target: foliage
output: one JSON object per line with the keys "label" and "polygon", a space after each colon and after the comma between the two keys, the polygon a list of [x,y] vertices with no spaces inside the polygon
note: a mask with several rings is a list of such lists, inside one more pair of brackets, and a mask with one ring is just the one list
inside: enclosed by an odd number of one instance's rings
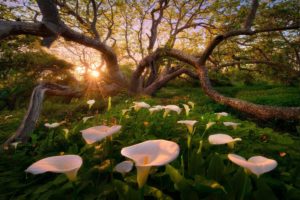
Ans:
{"label": "foliage", "polygon": [[[111,110],[107,112],[108,99],[97,100],[90,110],[85,101],[73,100],[69,105],[50,100],[46,102],[37,128],[31,135],[31,140],[27,145],[19,144],[18,148],[7,151],[1,150],[0,169],[1,180],[0,199],[102,199],[141,199],[141,192],[137,187],[135,170],[124,176],[112,171],[114,166],[125,159],[120,153],[121,148],[127,146],[151,139],[165,139],[177,142],[180,146],[180,156],[169,165],[153,169],[143,193],[146,199],[210,199],[240,199],[242,195],[247,199],[297,199],[300,192],[299,166],[300,162],[299,146],[300,142],[299,136],[276,132],[270,128],[258,127],[255,123],[245,120],[241,120],[232,115],[218,120],[214,112],[228,110],[225,106],[215,104],[201,93],[198,88],[189,88],[191,96],[186,95],[186,89],[181,89],[169,87],[164,89],[154,98],[143,97],[133,98],[125,95],[113,97]],[[85,162],[79,172],[77,181],[72,184],[63,174],[52,174],[48,173],[34,176],[30,174],[25,174],[24,170],[35,161],[48,156],[63,154],[79,154]],[[227,158],[227,154],[233,152],[248,158],[254,155],[263,155],[277,160],[278,166],[275,170],[258,178],[253,175],[247,176],[241,168],[231,163]],[[162,111],[149,115],[149,111],[144,109],[137,112],[133,111],[123,116],[120,111],[130,107],[133,101],[141,101],[154,105],[181,104],[190,101],[196,102],[195,109],[190,111],[190,116],[186,117],[184,113],[179,115],[172,113],[163,120]],[[86,145],[81,135],[80,130],[93,126],[103,124],[109,125],[121,124],[122,128],[120,133],[113,135],[112,147],[107,139],[94,145]],[[1,138],[2,142],[16,128],[24,112],[18,111],[1,113]],[[207,137],[211,134],[220,132],[229,134],[234,137],[239,137],[243,140],[237,144],[232,151],[225,146],[211,146],[207,141]],[[186,144],[187,131],[184,126],[178,125],[177,121],[182,119],[194,119],[199,121],[196,125],[196,130],[193,136],[189,156]],[[231,89],[224,87],[217,88],[231,95],[255,100],[251,94],[259,91],[257,86]],[[273,92],[285,90],[293,94],[297,89],[279,87],[274,89],[260,86],[261,92],[265,94],[265,98],[271,98]],[[199,142],[206,125],[210,121],[218,122],[206,132],[201,152],[199,153]],[[55,129],[48,129],[44,126],[45,122],[63,121],[68,122]],[[234,121],[242,124],[236,130],[222,125],[222,121]],[[82,116],[96,116],[83,123]],[[281,102],[268,101],[268,103],[273,105]],[[12,118],[4,119],[7,114],[12,114]],[[62,130],[66,128],[70,130],[68,135]],[[242,191],[245,183],[244,194]]]}

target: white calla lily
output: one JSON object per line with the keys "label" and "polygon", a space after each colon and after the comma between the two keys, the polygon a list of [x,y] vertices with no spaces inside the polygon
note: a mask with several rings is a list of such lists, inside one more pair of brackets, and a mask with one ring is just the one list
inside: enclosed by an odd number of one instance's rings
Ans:
{"label": "white calla lily", "polygon": [[229,115],[227,112],[217,112],[219,113],[214,113],[216,114],[218,119],[222,118],[220,117],[225,117]]}
{"label": "white calla lily", "polygon": [[160,166],[165,165],[177,158],[179,154],[179,145],[174,142],[165,140],[149,140],[144,142],[127,147],[126,147],[121,150],[121,154],[126,157],[133,160],[137,169],[137,181],[140,189],[146,183],[150,170],[152,166]]}
{"label": "white calla lily", "polygon": [[122,111],[122,116],[123,116],[132,109],[122,109],[121,113]]}
{"label": "white calla lily", "polygon": [[106,137],[118,132],[121,128],[121,126],[120,125],[116,125],[112,126],[111,127],[102,125],[103,126],[99,126],[91,127],[87,129],[80,131],[81,132],[83,137],[87,144],[91,144],[95,142],[99,141],[105,138]]}
{"label": "white calla lily", "polygon": [[64,130],[63,128],[65,139],[68,139],[69,135],[69,129],[65,128]]}
{"label": "white calla lily", "polygon": [[54,156],[45,158],[34,163],[25,170],[25,172],[27,172],[31,173],[35,175],[37,174],[41,174],[47,172],[61,173],[65,173],[67,177],[68,177],[70,181],[74,181],[76,179],[77,173],[82,164],[82,159],[80,156],[76,155],[64,155],[60,156]]}
{"label": "white calla lily", "polygon": [[149,108],[149,109],[150,114],[154,114],[152,113],[157,112],[161,110],[161,109],[153,107],[151,108]]}
{"label": "white calla lily", "polygon": [[144,102],[134,102],[133,101],[134,105],[133,107],[135,111],[137,111],[141,109],[142,108],[150,108],[150,105]]}
{"label": "white calla lily", "polygon": [[218,133],[220,134],[214,134],[209,136],[208,139],[209,143],[213,145],[221,145],[226,144],[231,148],[233,148],[235,143],[235,142],[243,140],[240,138],[233,138],[230,136],[226,134]]}
{"label": "white calla lily", "polygon": [[49,124],[51,123],[45,123],[44,126],[50,129],[59,127],[61,125],[65,123],[66,123],[66,121],[62,121],[60,122],[56,122]]}
{"label": "white calla lily", "polygon": [[234,129],[236,129],[239,124],[240,126],[240,123],[230,122],[223,122],[223,125],[226,126],[230,126]]}
{"label": "white calla lily", "polygon": [[183,104],[186,114],[186,116],[189,116],[189,113],[191,109],[190,108],[187,104]]}
{"label": "white calla lily", "polygon": [[86,124],[86,121],[92,118],[94,118],[94,116],[86,116],[88,117],[83,117],[82,119],[84,124],[85,122]]}
{"label": "white calla lily", "polygon": [[190,100],[187,104],[191,106],[192,108],[193,110],[195,106],[195,103],[191,101]]}
{"label": "white calla lily", "polygon": [[124,161],[120,163],[119,163],[115,166],[114,171],[116,171],[123,174],[127,173],[131,171],[133,167],[133,163],[134,162],[130,161],[126,160],[128,161]]}
{"label": "white calla lily", "polygon": [[164,109],[164,106],[160,105],[157,105],[153,106],[153,108],[160,109],[160,110]]}
{"label": "white calla lily", "polygon": [[95,100],[94,99],[90,99],[92,100],[88,100],[86,103],[89,105],[89,109],[91,109],[91,108],[95,102]]}
{"label": "white calla lily", "polygon": [[16,151],[18,144],[22,143],[19,141],[16,142],[14,142],[10,144]]}
{"label": "white calla lily", "polygon": [[176,122],[180,124],[185,124],[186,125],[188,130],[190,134],[193,134],[194,126],[198,121],[194,120],[181,120]]}
{"label": "white calla lily", "polygon": [[272,159],[269,159],[265,157],[261,156],[254,156],[248,159],[248,161],[244,158],[238,155],[234,154],[228,154],[228,158],[234,163],[248,170],[259,177],[260,175],[270,171],[277,167],[277,161]]}
{"label": "white calla lily", "polygon": [[211,127],[217,123],[215,122],[210,122],[206,124],[206,130],[207,130]]}
{"label": "white calla lily", "polygon": [[4,117],[5,120],[10,118],[14,116],[12,115],[8,115]]}
{"label": "white calla lily", "polygon": [[166,105],[168,106],[164,106],[165,111],[163,117],[165,118],[168,114],[171,110],[172,111],[177,112],[178,116],[180,114],[182,109],[178,106],[176,105]]}

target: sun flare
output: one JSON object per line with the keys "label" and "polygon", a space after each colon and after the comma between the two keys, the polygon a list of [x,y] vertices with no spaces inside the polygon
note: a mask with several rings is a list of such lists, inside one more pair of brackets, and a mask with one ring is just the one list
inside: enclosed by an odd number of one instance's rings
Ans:
{"label": "sun flare", "polygon": [[97,78],[98,78],[100,74],[99,73],[98,71],[94,70],[93,69],[90,73],[92,77]]}

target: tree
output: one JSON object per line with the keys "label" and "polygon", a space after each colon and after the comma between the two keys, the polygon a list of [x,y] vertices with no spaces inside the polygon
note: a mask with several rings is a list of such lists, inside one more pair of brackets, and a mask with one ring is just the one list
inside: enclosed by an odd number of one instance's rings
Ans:
{"label": "tree", "polygon": [[[132,94],[138,94],[142,93],[151,95],[170,81],[184,73],[192,77],[198,76],[203,91],[216,102],[221,103],[261,119],[277,118],[288,119],[300,119],[300,108],[296,107],[292,108],[275,107],[258,105],[237,99],[227,97],[219,93],[212,88],[208,75],[208,70],[213,66],[219,68],[226,65],[262,64],[273,67],[277,64],[269,59],[253,60],[250,56],[244,59],[243,51],[247,52],[247,48],[243,47],[248,45],[261,52],[260,46],[255,46],[261,42],[252,42],[257,38],[267,35],[276,35],[281,34],[281,41],[292,44],[289,39],[294,36],[299,36],[299,20],[297,12],[299,5],[293,0],[286,2],[262,2],[260,7],[258,0],[252,0],[251,6],[244,2],[234,0],[228,1],[207,1],[203,0],[195,1],[162,0],[146,1],[128,1],[124,3],[120,1],[98,1],[92,0],[88,1],[38,0],[38,6],[42,16],[42,21],[35,20],[31,22],[0,20],[0,39],[13,35],[27,34],[43,37],[42,43],[49,47],[59,37],[98,50],[102,55],[107,67],[107,79],[109,83],[113,83],[113,90],[125,89]],[[118,54],[132,61],[136,66],[129,81],[125,77],[120,69],[120,62],[118,58]],[[289,45],[294,51],[293,59],[299,57],[299,48],[293,45]],[[299,62],[294,62],[293,69],[299,74]],[[235,55],[229,48],[235,48],[240,50],[239,55]],[[229,63],[221,64],[222,60],[229,60],[234,59],[234,64]],[[281,14],[274,17],[271,23],[266,18],[274,16],[274,12]],[[181,61],[182,65],[174,64],[174,60]],[[122,47],[125,51],[118,51],[118,47]],[[221,55],[226,59],[220,59]],[[186,47],[191,44],[191,48]]]}

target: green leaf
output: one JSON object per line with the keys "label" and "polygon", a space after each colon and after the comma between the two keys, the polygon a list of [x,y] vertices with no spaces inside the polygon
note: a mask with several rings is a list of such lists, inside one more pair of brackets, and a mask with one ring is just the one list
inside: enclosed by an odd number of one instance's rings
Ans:
{"label": "green leaf", "polygon": [[198,198],[197,192],[194,189],[191,182],[183,177],[179,172],[179,171],[170,165],[166,165],[166,172],[170,177],[174,184],[175,189],[179,190],[181,195],[181,199],[190,199],[197,200]]}
{"label": "green leaf", "polygon": [[213,180],[209,180],[201,176],[196,176],[194,185],[197,190],[200,194],[203,194],[208,193],[206,194],[213,193],[226,193],[225,188],[217,182]]}
{"label": "green leaf", "polygon": [[119,180],[115,180],[117,179],[113,180],[113,183],[118,194],[119,199],[126,200],[137,200],[141,199],[140,194],[140,193],[132,188],[127,184]]}
{"label": "green leaf", "polygon": [[163,200],[171,200],[173,199],[169,196],[165,194],[160,190],[157,188],[146,185],[144,187],[144,192],[145,196],[151,196],[156,198],[154,199]]}
{"label": "green leaf", "polygon": [[222,160],[219,155],[214,155],[211,159],[211,160],[209,164],[207,172],[207,176],[210,180],[211,179],[219,181],[222,179],[223,175],[224,168],[224,164]]}
{"label": "green leaf", "polygon": [[258,179],[256,183],[257,185],[257,190],[253,193],[254,199],[259,200],[263,199],[272,200],[277,200],[277,199],[272,190],[262,179]]}

